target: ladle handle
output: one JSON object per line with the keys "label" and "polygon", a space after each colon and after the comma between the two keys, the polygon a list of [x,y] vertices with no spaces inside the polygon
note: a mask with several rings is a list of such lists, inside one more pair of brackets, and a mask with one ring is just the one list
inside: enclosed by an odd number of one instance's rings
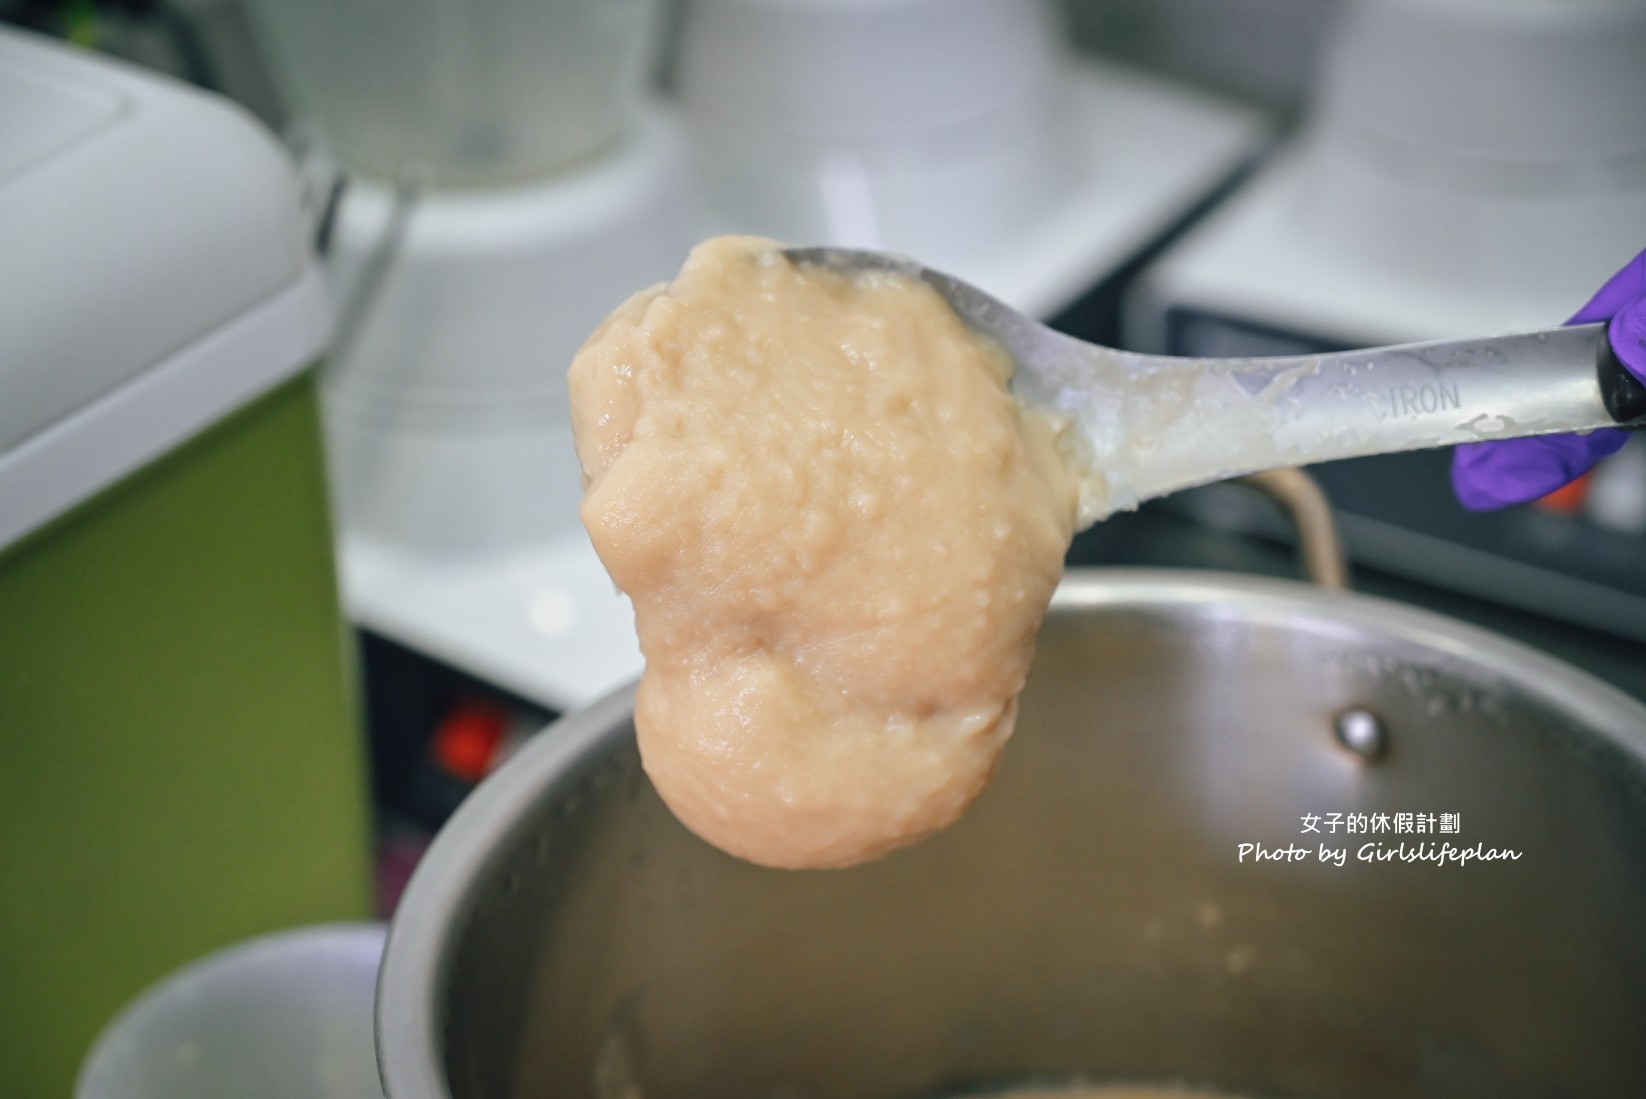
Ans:
{"label": "ladle handle", "polygon": [[1611,343],[1609,334],[1603,330],[1599,343],[1598,382],[1605,407],[1614,420],[1630,426],[1638,426],[1646,416],[1646,386],[1625,368]]}
{"label": "ladle handle", "polygon": [[1615,415],[1608,405],[1603,379],[1617,382],[1606,370],[1609,347],[1602,323],[1512,336],[1426,343],[1318,356],[1318,369],[1298,377],[1291,392],[1280,399],[1292,412],[1277,423],[1276,443],[1307,462],[1610,426],[1635,417]]}
{"label": "ladle handle", "polygon": [[1246,473],[1353,457],[1613,426],[1637,426],[1646,409],[1646,391],[1610,355],[1604,325],[1594,324],[1512,336],[1434,342],[1310,356],[1233,360],[1134,359],[1160,376],[1182,375],[1181,396],[1169,405],[1136,386],[1143,395],[1126,397],[1138,408],[1117,418],[1143,427],[1105,435],[1101,426],[1086,426],[1087,437],[1095,440],[1093,465],[1129,491],[1119,505]]}

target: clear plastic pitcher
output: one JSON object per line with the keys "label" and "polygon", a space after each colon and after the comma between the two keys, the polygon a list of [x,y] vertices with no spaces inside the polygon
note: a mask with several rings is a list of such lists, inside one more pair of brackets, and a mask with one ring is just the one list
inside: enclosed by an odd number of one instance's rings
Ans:
{"label": "clear plastic pitcher", "polygon": [[382,924],[342,924],[308,927],[259,938],[221,950],[177,972],[145,992],[110,1023],[89,1052],[77,1082],[75,1099],[382,1099],[372,1040],[375,984],[386,932]]}
{"label": "clear plastic pitcher", "polygon": [[424,182],[444,186],[484,186],[536,180],[615,145],[630,125],[645,79],[656,0],[352,0],[255,0],[249,6],[271,64],[296,113],[316,128],[333,154],[353,168],[391,179],[415,164]]}

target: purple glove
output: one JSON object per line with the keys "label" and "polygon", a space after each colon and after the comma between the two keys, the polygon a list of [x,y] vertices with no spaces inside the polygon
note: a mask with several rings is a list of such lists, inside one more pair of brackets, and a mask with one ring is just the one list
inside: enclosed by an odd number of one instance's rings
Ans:
{"label": "purple glove", "polygon": [[[1457,498],[1469,510],[1487,511],[1540,498],[1574,480],[1623,446],[1629,432],[1605,429],[1582,435],[1552,435],[1457,446],[1454,451],[1452,477]],[[1618,359],[1629,372],[1646,383],[1646,250],[1619,271],[1567,324],[1595,323],[1610,318],[1609,337]]]}

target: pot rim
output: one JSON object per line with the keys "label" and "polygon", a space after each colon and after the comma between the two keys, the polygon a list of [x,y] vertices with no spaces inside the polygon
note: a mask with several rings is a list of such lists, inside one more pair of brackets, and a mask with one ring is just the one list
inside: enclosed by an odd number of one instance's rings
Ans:
{"label": "pot rim", "polygon": [[[377,989],[375,1032],[380,1075],[388,1099],[452,1099],[445,1079],[440,1007],[457,929],[462,926],[478,884],[534,807],[561,789],[578,786],[584,773],[632,733],[629,724],[637,684],[630,683],[583,710],[562,717],[474,790],[440,831],[410,881],[389,928]],[[1402,639],[1430,652],[1496,674],[1534,695],[1540,695],[1636,758],[1646,761],[1646,704],[1562,660],[1505,637],[1426,610],[1358,593],[1327,590],[1301,581],[1202,571],[1137,568],[1071,568],[1055,593],[1048,618],[1075,611],[1146,606],[1155,608],[1230,607],[1245,621],[1296,622],[1301,614],[1321,628],[1360,628]]]}

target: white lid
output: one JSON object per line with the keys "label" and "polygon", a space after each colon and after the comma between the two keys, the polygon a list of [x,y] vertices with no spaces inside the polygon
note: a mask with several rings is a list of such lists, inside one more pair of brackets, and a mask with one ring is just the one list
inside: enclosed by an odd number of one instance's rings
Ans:
{"label": "white lid", "polygon": [[1580,183],[1637,177],[1646,140],[1646,6],[1640,0],[1358,0],[1346,7],[1328,51],[1311,127],[1357,145],[1361,154],[1428,177],[1474,173],[1495,190],[1561,187],[1564,172],[1575,173]]}
{"label": "white lid", "polygon": [[223,100],[118,62],[0,27],[0,337],[0,547],[299,369],[317,353],[326,333],[323,298],[312,274],[295,172],[283,149],[245,112]]}
{"label": "white lid", "polygon": [[747,130],[773,141],[789,137],[894,156],[900,143],[914,137],[930,144],[903,155],[966,155],[975,142],[1009,140],[1013,125],[1029,125],[1050,106],[1052,77],[1061,54],[1057,18],[1045,0],[700,0],[682,14],[677,80],[682,104],[696,127]]}

